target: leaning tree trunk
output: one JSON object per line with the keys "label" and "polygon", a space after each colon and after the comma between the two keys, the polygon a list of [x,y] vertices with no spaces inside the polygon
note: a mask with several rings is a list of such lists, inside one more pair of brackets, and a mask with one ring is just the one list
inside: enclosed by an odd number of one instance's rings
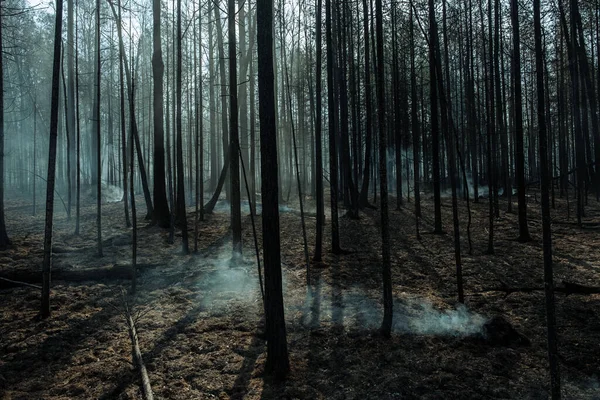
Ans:
{"label": "leaning tree trunk", "polygon": [[129,100],[128,105],[129,103],[130,118],[132,119],[131,128],[133,131],[133,140],[130,145],[135,146],[140,172],[140,176],[142,183],[143,191],[147,209],[146,219],[152,218],[153,210],[152,200],[149,189],[146,170],[144,164],[137,126],[137,121],[135,115],[135,105],[133,101],[134,94],[133,91],[132,72],[129,67],[127,58],[125,54],[125,49],[122,34],[122,21],[120,13],[121,8],[119,0],[117,5],[119,9],[118,15],[112,2],[107,0],[110,6],[114,17],[117,22],[117,30],[119,42],[119,51],[123,61],[125,75]]}
{"label": "leaning tree trunk", "polygon": [[[59,97],[60,75],[60,56],[61,46],[63,5],[61,0],[57,0],[56,10],[52,80],[51,105],[49,151],[46,199],[46,215],[44,237],[44,254],[42,270],[43,274],[42,289],[41,314],[42,318],[46,318],[50,316],[50,278],[52,247],[53,214],[56,162],[57,139],[58,133]],[[4,116],[3,107],[0,110],[0,143],[3,143],[3,136]],[[3,106],[3,90],[0,90],[0,106]],[[1,25],[0,28],[0,50],[2,47],[1,36]],[[0,89],[3,88],[2,78],[0,80]],[[0,160],[0,168],[3,168],[3,160]],[[2,66],[0,60],[0,71],[3,71]],[[0,223],[4,222],[2,217]],[[0,211],[3,211],[3,206]]]}

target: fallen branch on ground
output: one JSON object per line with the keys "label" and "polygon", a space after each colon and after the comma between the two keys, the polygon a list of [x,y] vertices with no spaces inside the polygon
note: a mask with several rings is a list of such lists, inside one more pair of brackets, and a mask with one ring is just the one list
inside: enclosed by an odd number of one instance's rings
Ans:
{"label": "fallen branch on ground", "polygon": [[[6,282],[9,284],[20,286],[25,286],[41,290],[42,288],[41,286],[35,285],[25,282],[14,280],[9,279],[1,277],[0,276],[0,281]],[[3,286],[1,285],[0,285],[1,288]]]}
{"label": "fallen branch on ground", "polygon": [[[131,265],[118,264],[113,266],[81,269],[76,269],[60,267],[52,270],[52,281],[60,280],[73,282],[92,281],[120,279],[131,280]],[[0,289],[10,288],[20,285],[30,286],[42,289],[34,284],[42,282],[42,275],[39,271],[33,270],[20,270],[18,271],[8,272],[4,273],[5,278],[0,278]],[[138,264],[137,267],[143,270],[158,267],[160,264]]]}
{"label": "fallen branch on ground", "polygon": [[135,367],[140,374],[141,382],[142,395],[145,400],[153,400],[153,394],[149,378],[146,367],[143,361],[139,345],[138,336],[135,321],[131,314],[131,311],[126,298],[124,289],[122,293],[124,315],[127,325],[129,335],[132,347],[132,357]]}

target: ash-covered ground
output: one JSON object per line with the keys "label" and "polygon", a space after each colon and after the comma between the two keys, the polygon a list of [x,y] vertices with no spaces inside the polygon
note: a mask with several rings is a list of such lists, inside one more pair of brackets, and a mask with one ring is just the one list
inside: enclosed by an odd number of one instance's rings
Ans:
{"label": "ash-covered ground", "polygon": [[[262,334],[262,305],[250,219],[245,209],[243,258],[231,263],[228,204],[223,203],[199,225],[198,254],[181,255],[181,234],[177,232],[174,244],[168,244],[168,231],[146,225],[143,200],[138,198],[139,251],[139,293],[135,299],[140,345],[156,398],[170,399],[544,399],[548,398],[545,315],[543,291],[505,292],[489,289],[543,287],[540,212],[534,196],[529,197],[530,227],[535,240],[527,244],[517,243],[516,215],[503,212],[496,222],[496,255],[487,255],[487,199],[472,205],[472,256],[466,238],[466,204],[460,203],[466,305],[457,305],[453,235],[432,235],[433,201],[424,195],[421,241],[416,238],[413,202],[406,202],[401,210],[391,211],[394,326],[392,339],[384,339],[376,333],[382,318],[379,210],[364,210],[359,220],[340,217],[341,243],[348,254],[337,256],[329,252],[330,225],[326,225],[324,263],[310,266],[311,287],[307,288],[298,203],[285,204],[281,210],[282,255],[288,341],[292,371],[286,382],[273,382],[263,374],[266,347]],[[109,272],[129,267],[131,256],[131,230],[124,227],[123,203],[114,201],[114,194],[103,206],[104,258],[96,257],[95,205],[82,207],[81,236],[74,236],[74,217],[69,221],[59,202],[55,212],[54,271],[79,271],[76,275],[65,273],[52,283],[52,318],[38,319],[40,292],[36,288],[3,286],[0,290],[0,399],[141,399],[138,376],[131,364],[131,345],[122,313],[121,290],[131,282]],[[556,294],[563,395],[569,399],[600,399],[600,295],[572,295]],[[559,200],[553,213],[555,280],[600,287],[600,206],[590,198],[584,228],[575,225],[573,209],[567,220],[566,201]],[[31,200],[8,194],[6,212],[9,232],[14,246],[0,253],[0,277],[41,275],[44,210],[31,217]],[[495,316],[507,321],[524,341],[493,341],[486,334],[486,326]],[[307,197],[309,252],[314,246],[314,203]],[[452,232],[450,203],[446,199],[443,209],[445,230]],[[191,245],[193,249],[193,206],[188,208]],[[505,199],[501,199],[501,210],[506,210]]]}

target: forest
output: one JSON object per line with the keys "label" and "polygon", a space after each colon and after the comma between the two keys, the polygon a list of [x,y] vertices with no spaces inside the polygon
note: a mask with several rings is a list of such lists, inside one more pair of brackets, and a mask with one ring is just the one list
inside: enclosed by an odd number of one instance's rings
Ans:
{"label": "forest", "polygon": [[2,0],[0,8],[0,399],[600,399],[600,0]]}

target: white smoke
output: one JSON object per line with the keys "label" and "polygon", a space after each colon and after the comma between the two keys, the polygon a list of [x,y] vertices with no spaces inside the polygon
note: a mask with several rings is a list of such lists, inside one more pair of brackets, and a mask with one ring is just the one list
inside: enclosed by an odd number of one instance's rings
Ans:
{"label": "white smoke", "polygon": [[[464,304],[454,308],[437,308],[429,301],[420,297],[403,293],[394,300],[393,331],[399,333],[422,335],[451,336],[461,337],[480,334],[487,319],[483,316],[469,310]],[[312,291],[308,291],[301,315],[302,323],[314,327],[330,324],[343,326],[348,329],[375,329],[380,326],[383,316],[382,301],[371,298],[359,289],[337,289],[326,286],[321,286]]]}

